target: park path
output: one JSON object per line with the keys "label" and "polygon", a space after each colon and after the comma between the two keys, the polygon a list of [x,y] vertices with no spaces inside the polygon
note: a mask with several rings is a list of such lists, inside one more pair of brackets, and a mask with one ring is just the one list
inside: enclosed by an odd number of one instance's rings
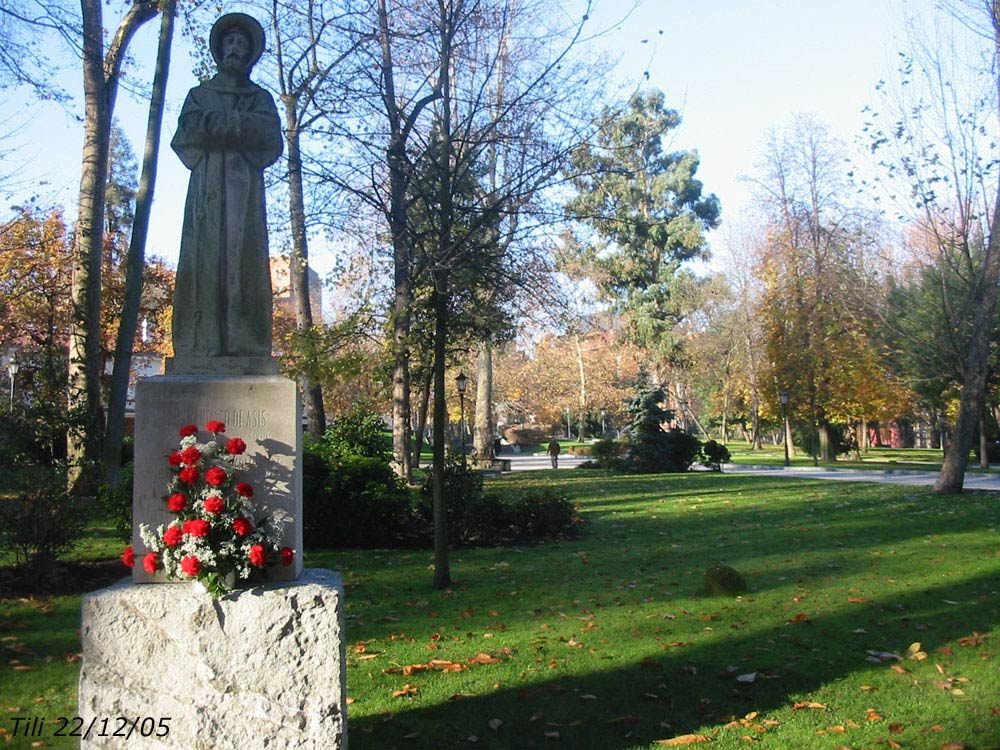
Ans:
{"label": "park path", "polygon": [[[859,470],[830,467],[792,467],[725,464],[723,468],[724,473],[835,481],[868,482],[916,486],[933,486],[938,472],[905,469]],[[511,459],[511,471],[527,471],[551,469],[549,456],[545,453],[529,454],[514,454],[504,453],[502,458]],[[964,489],[1000,491],[1000,474],[986,474],[969,472],[965,475]],[[588,460],[587,456],[559,455],[559,470],[571,469]]]}
{"label": "park path", "polygon": [[[722,467],[725,473],[749,474],[763,476],[840,481],[869,482],[917,486],[933,486],[939,472],[905,469],[864,470],[844,469],[829,467],[785,467],[726,464]],[[964,488],[971,490],[985,490],[1000,491],[1000,474],[987,474],[970,472],[965,475]]]}
{"label": "park path", "polygon": [[[550,458],[547,453],[526,454],[524,453],[516,454],[505,451],[499,457],[511,460],[511,471],[527,471],[547,469],[551,469]],[[561,454],[558,461],[559,469],[571,469],[589,460],[590,456],[578,456]]]}

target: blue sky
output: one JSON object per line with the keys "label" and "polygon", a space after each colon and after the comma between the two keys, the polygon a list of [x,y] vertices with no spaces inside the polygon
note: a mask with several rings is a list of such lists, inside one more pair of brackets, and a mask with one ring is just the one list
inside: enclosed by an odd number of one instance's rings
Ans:
{"label": "blue sky", "polygon": [[[699,173],[707,191],[717,193],[723,205],[723,220],[736,215],[749,199],[749,186],[739,178],[751,174],[766,130],[786,123],[797,113],[810,113],[829,125],[833,133],[851,145],[861,131],[862,107],[873,100],[875,83],[892,70],[897,51],[904,48],[904,22],[907,17],[932,15],[934,0],[715,0],[699,4],[674,0],[647,0],[621,24],[603,37],[602,45],[622,53],[620,72],[623,78],[635,78],[648,68],[650,84],[666,92],[668,105],[681,111],[684,120],[672,147],[698,150],[702,161]],[[0,134],[25,124],[1,145],[18,151],[4,163],[3,173],[20,175],[24,185],[6,199],[9,206],[38,191],[44,204],[61,203],[72,216],[78,187],[81,138],[81,126],[59,107],[27,104],[16,92],[9,94],[0,105]],[[168,146],[185,92],[195,83],[187,53],[179,48],[174,55],[149,250],[175,261],[187,175]],[[144,137],[146,105],[121,92],[118,115],[138,151]],[[133,48],[139,58],[153,53],[158,23],[153,22],[140,32]],[[604,9],[594,15],[597,23],[606,23],[621,1],[603,0]],[[79,73],[71,72],[64,77],[71,92],[79,91]],[[321,273],[331,261],[313,254]]]}

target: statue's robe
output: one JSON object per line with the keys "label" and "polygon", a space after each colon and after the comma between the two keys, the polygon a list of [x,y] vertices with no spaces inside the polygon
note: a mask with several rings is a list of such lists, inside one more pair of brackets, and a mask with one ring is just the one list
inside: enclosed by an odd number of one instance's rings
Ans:
{"label": "statue's robe", "polygon": [[233,81],[217,76],[189,91],[171,146],[191,173],[184,214],[173,311],[173,343],[175,357],[270,356],[272,337],[272,306],[263,171],[282,154],[281,126],[271,94],[247,79]]}

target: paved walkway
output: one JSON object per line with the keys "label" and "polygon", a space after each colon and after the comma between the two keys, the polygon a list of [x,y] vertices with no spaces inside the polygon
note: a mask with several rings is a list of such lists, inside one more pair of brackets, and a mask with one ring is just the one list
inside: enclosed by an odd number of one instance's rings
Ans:
{"label": "paved walkway", "polygon": [[[527,454],[523,453],[516,454],[503,451],[500,457],[504,459],[511,459],[511,471],[526,471],[546,469],[551,469],[551,462],[548,453]],[[559,470],[572,469],[591,458],[588,456],[577,456],[565,454],[560,454],[558,462]]]}
{"label": "paved walkway", "polygon": [[[777,477],[784,476],[791,478],[883,483],[920,486],[933,486],[939,472],[905,469],[865,470],[843,469],[831,467],[785,467],[724,464],[723,472]],[[1000,474],[970,473],[965,474],[964,489],[1000,491]]]}
{"label": "paved walkway", "polygon": [[[881,483],[920,486],[933,486],[939,472],[907,469],[854,470],[831,467],[792,467],[725,464],[723,468],[724,473],[805,479]],[[511,471],[527,471],[551,469],[550,458],[546,453],[526,454],[515,454],[503,452],[502,457],[511,460]],[[984,474],[970,472],[965,475],[964,489],[1000,491],[1000,474]],[[590,457],[561,454],[559,458],[559,470],[573,469]]]}

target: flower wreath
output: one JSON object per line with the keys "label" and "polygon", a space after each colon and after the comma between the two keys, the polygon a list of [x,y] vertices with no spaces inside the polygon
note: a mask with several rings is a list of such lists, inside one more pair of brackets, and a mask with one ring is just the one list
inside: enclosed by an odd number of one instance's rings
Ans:
{"label": "flower wreath", "polygon": [[[215,599],[230,592],[232,581],[246,581],[253,573],[279,561],[284,567],[293,564],[295,552],[289,547],[280,547],[280,534],[266,518],[252,519],[254,487],[245,481],[236,481],[238,470],[236,459],[246,451],[246,443],[239,437],[230,438],[222,445],[220,435],[225,432],[225,424],[213,419],[204,427],[213,437],[207,442],[199,444],[197,425],[186,425],[180,429],[180,447],[167,458],[173,475],[165,501],[167,509],[175,515],[174,521],[153,531],[147,523],[140,526],[140,535],[149,552],[142,559],[143,569],[150,573],[163,570],[169,579],[200,582]],[[129,545],[122,554],[122,561],[131,568],[135,563],[134,549]]]}

